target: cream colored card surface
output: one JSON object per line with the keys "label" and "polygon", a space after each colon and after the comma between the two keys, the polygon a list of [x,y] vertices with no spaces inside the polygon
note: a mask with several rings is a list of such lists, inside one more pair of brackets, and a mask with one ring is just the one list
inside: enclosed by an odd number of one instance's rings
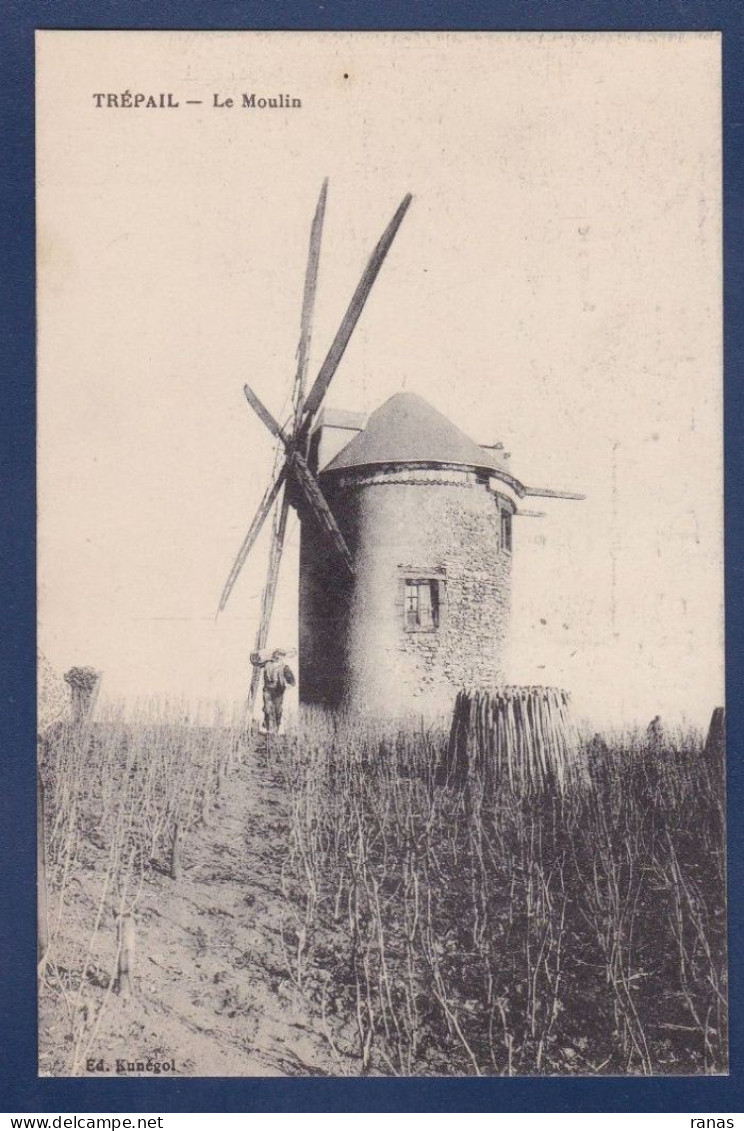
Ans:
{"label": "cream colored card surface", "polygon": [[553,1075],[722,1073],[727,1070],[724,838],[721,129],[720,36],[715,33],[42,32],[37,33],[39,840],[40,1073],[44,1075]]}

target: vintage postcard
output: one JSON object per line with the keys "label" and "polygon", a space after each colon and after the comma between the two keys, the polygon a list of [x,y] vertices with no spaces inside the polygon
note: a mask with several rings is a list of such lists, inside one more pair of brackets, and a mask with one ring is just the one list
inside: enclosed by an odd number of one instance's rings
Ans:
{"label": "vintage postcard", "polygon": [[723,618],[721,45],[718,33],[462,33],[42,31],[37,33],[39,1073],[45,1077],[718,1075],[728,1073]]}

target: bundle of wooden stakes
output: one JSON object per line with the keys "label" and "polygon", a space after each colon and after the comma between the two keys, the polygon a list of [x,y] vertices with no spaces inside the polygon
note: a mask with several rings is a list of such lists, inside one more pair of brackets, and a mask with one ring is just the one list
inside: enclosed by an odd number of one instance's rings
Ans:
{"label": "bundle of wooden stakes", "polygon": [[463,784],[470,775],[477,775],[487,788],[507,787],[516,792],[535,792],[551,789],[563,792],[570,781],[580,772],[578,735],[571,719],[569,693],[561,689],[544,687],[503,687],[493,690],[469,689],[458,692],[450,733],[446,773],[448,782]]}

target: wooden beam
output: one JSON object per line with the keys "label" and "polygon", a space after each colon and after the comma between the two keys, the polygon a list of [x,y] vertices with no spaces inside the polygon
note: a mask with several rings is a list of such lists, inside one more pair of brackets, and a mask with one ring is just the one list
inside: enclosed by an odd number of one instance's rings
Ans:
{"label": "wooden beam", "polygon": [[568,500],[582,501],[586,499],[586,495],[577,493],[567,492],[546,488],[524,487],[524,495],[529,496],[556,498]]}
{"label": "wooden beam", "polygon": [[[285,487],[280,508],[276,517],[269,559],[269,566],[262,596],[260,620],[255,639],[254,652],[260,652],[265,648],[278,584],[279,572],[285,537],[289,507],[288,493]],[[246,708],[246,717],[249,724],[250,722],[261,676],[261,668],[254,665]]]}
{"label": "wooden beam", "polygon": [[307,399],[304,408],[303,428],[306,432],[325,395],[338,366],[381,267],[411,202],[412,198],[410,193],[405,196],[376,246],[369,260],[344,316],[343,320]]}
{"label": "wooden beam", "polygon": [[223,610],[229,597],[233,587],[268,515],[286,475],[286,462],[268,487],[260,504],[226,581],[219,603],[218,612]]}
{"label": "wooden beam", "polygon": [[305,280],[301,321],[301,332],[297,352],[297,367],[294,392],[294,424],[293,431],[296,435],[300,425],[304,406],[308,363],[312,334],[312,324],[318,276],[320,249],[328,185],[327,177],[323,182],[312,223]]}
{"label": "wooden beam", "polygon": [[281,440],[286,448],[289,444],[289,439],[282,428],[249,385],[246,383],[244,386],[244,393],[249,403],[265,425],[274,436]]}
{"label": "wooden beam", "polygon": [[331,541],[351,574],[354,574],[353,560],[350,551],[314,476],[310,471],[305,460],[299,452],[295,452],[291,461],[291,467],[295,474],[295,481],[299,486],[305,499],[323,531]]}

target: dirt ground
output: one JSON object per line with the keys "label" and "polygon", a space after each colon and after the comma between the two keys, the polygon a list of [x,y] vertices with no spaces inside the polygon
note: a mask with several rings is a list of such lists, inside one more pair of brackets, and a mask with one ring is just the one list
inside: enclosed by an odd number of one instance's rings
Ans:
{"label": "dirt ground", "polygon": [[[117,994],[106,971],[115,966],[116,924],[107,918],[101,929],[100,978],[93,963],[81,995],[71,979],[61,993],[67,975],[62,956],[84,952],[100,894],[93,860],[74,880],[55,949],[59,966],[52,966],[40,998],[40,1075],[68,1075],[76,1032],[85,1032],[78,1055],[82,1075],[150,1075],[141,1062],[172,1065],[161,1074],[189,1076],[315,1075],[338,1074],[340,1067],[323,1036],[315,1030],[302,997],[288,977],[281,935],[281,867],[288,828],[282,791],[268,768],[263,744],[244,753],[244,761],[232,771],[208,826],[192,830],[183,849],[183,875],[177,882],[161,872],[148,872],[137,905],[133,994],[128,998]],[[102,1001],[105,1006],[97,1033],[93,1020]]]}

